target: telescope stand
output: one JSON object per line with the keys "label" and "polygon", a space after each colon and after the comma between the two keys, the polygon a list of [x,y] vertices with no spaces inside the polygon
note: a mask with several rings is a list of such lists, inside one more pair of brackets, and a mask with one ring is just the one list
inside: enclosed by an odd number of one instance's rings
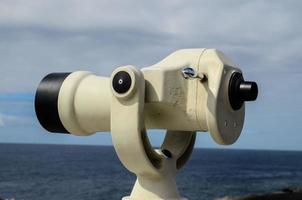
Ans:
{"label": "telescope stand", "polygon": [[143,175],[137,175],[137,179],[135,183],[134,187],[131,193],[130,197],[126,197],[122,199],[124,200],[128,200],[149,199],[154,199],[177,200],[184,200],[186,199],[180,197],[177,189],[176,182],[175,178],[176,174],[175,172],[177,171],[175,167],[176,165],[176,160],[172,158],[168,158],[165,162],[165,168],[162,173],[160,177],[150,177]]}
{"label": "telescope stand", "polygon": [[195,141],[196,133],[189,131],[167,131],[164,141],[160,149],[154,150],[149,142],[145,128],[144,121],[145,81],[141,72],[133,67],[129,66],[119,68],[113,72],[113,76],[120,71],[125,71],[130,75],[133,82],[131,87],[127,93],[119,94],[112,89],[113,94],[111,108],[111,127],[113,144],[119,158],[124,166],[130,171],[137,175],[137,179],[133,189],[129,197],[124,197],[123,200],[184,200],[180,196],[177,189],[175,176],[177,172],[188,160],[192,152]]}
{"label": "telescope stand", "polygon": [[[160,150],[153,150],[146,142],[148,149],[159,156],[159,160],[153,160],[155,165],[153,170],[148,173],[135,173],[137,177],[134,187],[129,197],[124,197],[123,200],[185,200],[185,198],[181,198],[178,191],[176,184],[176,176],[177,172],[186,162],[190,156],[195,142],[195,133],[191,132],[178,132],[168,131],[164,142]],[[183,151],[175,151],[178,145],[180,148],[181,144],[183,147]],[[141,163],[137,160],[137,164]],[[181,143],[176,143],[181,141]]]}

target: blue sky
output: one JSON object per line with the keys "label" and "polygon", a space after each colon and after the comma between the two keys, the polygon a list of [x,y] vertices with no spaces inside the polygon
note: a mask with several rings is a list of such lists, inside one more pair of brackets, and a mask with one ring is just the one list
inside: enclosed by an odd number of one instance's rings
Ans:
{"label": "blue sky", "polygon": [[[207,133],[200,133],[197,140],[198,147],[302,150],[302,92],[302,64],[301,48],[302,44],[301,9],[302,1],[219,1],[215,0],[207,1],[173,1],[163,0],[147,1],[131,0],[127,1],[117,0],[108,1],[98,0],[67,0],[63,1],[55,0],[36,1],[32,0],[1,0],[0,5],[0,69],[1,73],[0,86],[0,142],[28,143],[101,144],[111,144],[110,133],[99,133],[89,137],[80,137],[47,133],[38,125],[33,108],[34,93],[42,77],[51,72],[60,72],[82,70],[92,71],[100,75],[110,75],[114,68],[128,64],[144,67],[155,63],[170,53],[181,48],[216,48],[222,51],[241,67],[246,79],[258,81],[260,91],[258,101],[247,105],[245,128],[236,144],[227,147],[217,146]],[[153,131],[151,140],[158,145],[163,134]]]}

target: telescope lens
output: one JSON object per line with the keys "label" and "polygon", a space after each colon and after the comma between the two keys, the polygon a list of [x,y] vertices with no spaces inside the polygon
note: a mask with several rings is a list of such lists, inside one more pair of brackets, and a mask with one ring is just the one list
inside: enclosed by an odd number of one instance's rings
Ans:
{"label": "telescope lens", "polygon": [[232,74],[229,84],[229,100],[231,105],[234,110],[239,110],[242,106],[245,101],[255,101],[258,95],[258,87],[256,82],[252,82],[244,81],[244,79],[241,73],[237,72],[236,72]]}
{"label": "telescope lens", "polygon": [[58,98],[61,87],[63,83],[66,78],[70,73],[52,73],[43,78],[43,79],[40,83],[36,92],[35,101],[35,109],[37,117],[41,125],[47,130],[51,132],[62,133],[69,133],[65,128],[62,123],[59,116],[58,105]]}

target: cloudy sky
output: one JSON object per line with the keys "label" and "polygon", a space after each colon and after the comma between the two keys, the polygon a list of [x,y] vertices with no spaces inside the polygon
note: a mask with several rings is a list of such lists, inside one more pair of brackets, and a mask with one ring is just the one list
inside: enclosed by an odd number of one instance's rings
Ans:
{"label": "cloudy sky", "polygon": [[[142,68],[155,63],[170,53],[181,48],[216,48],[222,51],[243,69],[246,79],[258,81],[260,91],[258,102],[247,104],[246,121],[242,135],[236,144],[226,148],[302,150],[302,91],[302,58],[301,54],[302,40],[301,11],[302,1],[241,1],[237,0],[219,1],[202,1],[160,0],[148,1],[130,0],[126,1],[118,0],[89,0],[85,1],[75,0],[46,0],[42,1],[32,0],[0,0],[0,142],[88,144],[111,144],[110,133],[99,133],[90,137],[79,137],[46,133],[39,125],[35,117],[33,106],[34,93],[42,77],[51,72],[86,70],[102,75],[110,75],[113,69],[121,65],[131,64]],[[218,147],[207,133],[200,133],[197,142],[198,147]],[[153,131],[152,140],[155,144],[159,143],[161,135]]]}

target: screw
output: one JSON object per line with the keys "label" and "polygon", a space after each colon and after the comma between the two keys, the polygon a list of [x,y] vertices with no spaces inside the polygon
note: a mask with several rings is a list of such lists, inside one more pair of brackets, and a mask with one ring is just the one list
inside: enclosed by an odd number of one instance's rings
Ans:
{"label": "screw", "polygon": [[203,80],[205,78],[204,74],[200,73],[196,73],[196,71],[191,67],[187,67],[183,69],[182,70],[182,74],[185,79],[194,79],[199,78],[197,79]]}
{"label": "screw", "polygon": [[162,149],[162,153],[168,158],[171,158],[172,157],[172,153],[168,150],[166,149]]}

